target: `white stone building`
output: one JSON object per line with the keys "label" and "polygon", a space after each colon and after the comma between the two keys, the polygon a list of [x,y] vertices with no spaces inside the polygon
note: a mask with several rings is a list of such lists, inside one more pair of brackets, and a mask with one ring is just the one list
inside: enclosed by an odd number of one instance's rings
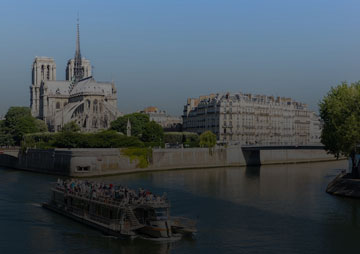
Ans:
{"label": "white stone building", "polygon": [[46,122],[50,131],[58,131],[68,122],[75,121],[80,127],[82,131],[89,132],[108,128],[111,121],[115,120],[119,115],[117,107],[117,92],[114,82],[97,82],[92,77],[90,61],[81,57],[80,48],[79,25],[77,25],[77,37],[75,57],[68,61],[66,69],[66,81],[56,81],[56,65],[53,58],[45,57],[36,57],[32,66],[32,84],[30,88],[30,104],[32,115]]}
{"label": "white stone building", "polygon": [[232,94],[213,94],[206,96],[202,96],[196,99],[189,98],[184,108],[183,119],[183,131],[195,132],[199,134],[209,129],[216,134],[219,142],[230,143],[237,143],[245,145],[293,145],[320,144],[321,124],[316,114],[308,109],[306,104],[300,103],[288,98],[238,93]]}
{"label": "white stone building", "polygon": [[181,117],[171,116],[167,114],[165,110],[160,110],[156,107],[151,106],[149,107],[148,107],[138,112],[146,114],[149,116],[150,120],[150,121],[154,121],[160,125],[164,128],[175,128],[176,126],[177,125],[182,124],[182,119]]}

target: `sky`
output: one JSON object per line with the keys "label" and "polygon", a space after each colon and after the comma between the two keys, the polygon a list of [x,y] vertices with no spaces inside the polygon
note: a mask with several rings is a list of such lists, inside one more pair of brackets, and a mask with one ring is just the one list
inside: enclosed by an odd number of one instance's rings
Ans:
{"label": "sky", "polygon": [[66,63],[75,54],[76,20],[79,11],[80,21],[81,53],[94,65],[93,76],[98,81],[114,81],[117,87],[119,110],[125,113],[136,111],[149,106],[155,106],[174,115],[181,115],[186,99],[212,93],[241,92],[289,97],[308,104],[311,110],[317,111],[319,102],[331,87],[343,81],[353,82],[360,79],[360,1],[350,0],[194,0],[114,0],[102,1],[88,0],[84,1],[68,0],[34,1],[0,0],[0,115],[5,114],[9,106],[30,106],[31,65],[36,55],[54,57],[57,67],[57,80],[64,80]]}

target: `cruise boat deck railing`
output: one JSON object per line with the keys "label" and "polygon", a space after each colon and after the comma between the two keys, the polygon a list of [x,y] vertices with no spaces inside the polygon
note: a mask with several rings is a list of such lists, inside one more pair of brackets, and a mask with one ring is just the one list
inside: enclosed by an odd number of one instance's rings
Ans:
{"label": "cruise boat deck railing", "polygon": [[163,200],[164,199],[158,200],[148,200],[144,199],[138,200],[130,199],[127,203],[125,199],[124,199],[120,201],[117,201],[110,197],[107,198],[103,197],[91,197],[89,198],[88,194],[84,194],[77,192],[67,190],[67,189],[56,186],[54,189],[63,193],[69,196],[80,198],[87,201],[96,202],[100,203],[104,205],[109,205],[117,207],[132,206],[139,206],[144,205],[151,206],[155,208],[160,207],[169,207],[170,205],[167,199]]}

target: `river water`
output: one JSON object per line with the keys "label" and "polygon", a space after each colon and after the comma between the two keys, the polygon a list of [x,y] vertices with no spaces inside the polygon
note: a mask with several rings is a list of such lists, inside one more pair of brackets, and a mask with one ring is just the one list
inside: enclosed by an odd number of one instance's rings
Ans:
{"label": "river water", "polygon": [[101,181],[121,184],[134,188],[146,188],[157,194],[166,193],[172,205],[171,213],[196,219],[198,223],[198,235],[193,239],[185,239],[172,243],[160,243],[143,240],[121,240],[103,235],[97,231],[57,214],[42,208],[40,204],[48,199],[50,185],[58,177],[46,175],[0,168],[0,253],[67,253],[125,253],[129,254],[138,253],[313,253],[341,253],[358,252],[360,232],[360,200],[336,197],[325,193],[326,186],[347,164],[346,160],[333,162],[250,167],[184,170],[131,174],[101,178]]}

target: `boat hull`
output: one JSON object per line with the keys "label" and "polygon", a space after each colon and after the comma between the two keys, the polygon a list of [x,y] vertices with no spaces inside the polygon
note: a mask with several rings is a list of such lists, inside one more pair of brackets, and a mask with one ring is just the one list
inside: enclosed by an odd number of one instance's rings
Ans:
{"label": "boat hull", "polygon": [[134,238],[136,237],[136,235],[133,231],[128,234],[124,234],[118,231],[113,230],[105,226],[101,225],[100,224],[89,220],[66,211],[63,209],[57,207],[48,203],[43,203],[42,206],[43,207],[47,209],[67,217],[78,222],[90,227],[96,229],[100,231],[105,235],[109,235],[123,239]]}
{"label": "boat hull", "polygon": [[170,221],[164,220],[160,220],[158,221],[152,221],[151,220],[150,225],[146,225],[142,228],[138,230],[139,233],[155,238],[168,238],[172,237],[172,232],[171,228]]}

